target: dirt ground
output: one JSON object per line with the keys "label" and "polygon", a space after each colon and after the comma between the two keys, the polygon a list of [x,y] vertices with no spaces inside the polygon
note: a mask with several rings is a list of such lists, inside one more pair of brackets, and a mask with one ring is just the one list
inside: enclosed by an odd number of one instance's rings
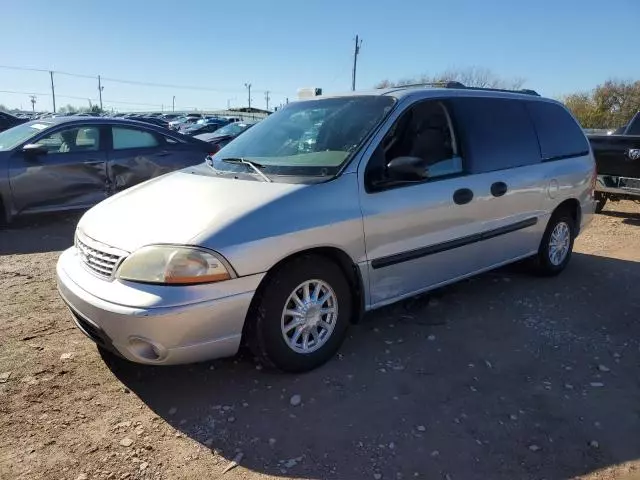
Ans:
{"label": "dirt ground", "polygon": [[[322,368],[300,376],[263,371],[248,357],[181,367],[145,367],[101,357],[94,345],[75,328],[55,289],[54,266],[60,251],[71,244],[77,215],[23,220],[0,232],[0,479],[268,479],[548,479],[571,478],[594,479],[640,478],[640,205],[624,202],[608,205],[578,240],[570,266],[559,278],[543,279],[530,276],[517,266],[494,272],[370,314],[352,328],[339,356]],[[293,407],[290,397],[300,395],[301,403]],[[235,458],[238,465],[224,473]]]}

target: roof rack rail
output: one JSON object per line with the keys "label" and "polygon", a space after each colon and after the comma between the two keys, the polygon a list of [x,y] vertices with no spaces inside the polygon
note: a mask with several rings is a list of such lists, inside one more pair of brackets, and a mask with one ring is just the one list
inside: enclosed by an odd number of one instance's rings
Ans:
{"label": "roof rack rail", "polygon": [[530,89],[519,89],[515,90],[495,88],[479,87],[467,86],[457,81],[444,81],[440,82],[431,82],[403,85],[399,86],[400,88],[407,87],[419,87],[423,86],[432,87],[443,88],[464,89],[486,91],[527,94],[527,95],[540,96],[540,94],[534,90]]}
{"label": "roof rack rail", "polygon": [[460,82],[456,81],[440,81],[436,82],[429,82],[417,83],[413,84],[399,85],[398,88],[411,87],[420,87],[425,86],[429,87],[446,88],[469,88]]}

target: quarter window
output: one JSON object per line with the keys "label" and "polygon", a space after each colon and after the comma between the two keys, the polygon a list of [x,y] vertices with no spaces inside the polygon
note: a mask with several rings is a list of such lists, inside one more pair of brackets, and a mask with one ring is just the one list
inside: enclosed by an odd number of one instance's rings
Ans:
{"label": "quarter window", "polygon": [[100,134],[99,127],[80,126],[55,132],[37,141],[37,144],[45,147],[49,154],[68,153],[92,151],[96,151],[100,149],[99,140]]}
{"label": "quarter window", "polygon": [[158,146],[158,142],[155,136],[149,132],[137,129],[117,127],[113,127],[112,131],[113,133],[113,149],[115,150],[141,148],[149,148]]}
{"label": "quarter window", "polygon": [[551,160],[565,158],[572,156],[586,155],[589,151],[589,146],[583,130],[563,106],[555,103],[537,101],[539,102],[529,102],[527,106],[538,135],[542,160]]}

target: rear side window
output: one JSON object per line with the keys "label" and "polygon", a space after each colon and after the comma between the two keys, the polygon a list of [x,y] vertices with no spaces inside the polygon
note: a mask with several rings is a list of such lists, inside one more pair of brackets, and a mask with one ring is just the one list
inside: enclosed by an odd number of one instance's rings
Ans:
{"label": "rear side window", "polygon": [[548,102],[528,102],[527,106],[538,136],[542,161],[556,160],[568,157],[586,155],[589,151],[589,145],[582,129],[565,108],[557,104]]}
{"label": "rear side window", "polygon": [[455,98],[453,102],[455,115],[463,140],[463,155],[467,163],[470,173],[482,173],[535,164],[540,162],[540,157],[538,143],[532,122],[527,112],[524,102],[517,100],[494,98]]}
{"label": "rear side window", "polygon": [[158,142],[155,136],[149,132],[131,128],[127,128],[113,127],[112,131],[113,133],[113,149],[115,150],[137,148],[148,148],[158,146]]}

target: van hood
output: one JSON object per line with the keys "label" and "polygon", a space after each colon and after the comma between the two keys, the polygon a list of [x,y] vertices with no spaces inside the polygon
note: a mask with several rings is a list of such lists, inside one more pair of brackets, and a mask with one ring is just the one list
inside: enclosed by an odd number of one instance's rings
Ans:
{"label": "van hood", "polygon": [[192,244],[197,237],[206,236],[259,208],[293,192],[308,187],[303,184],[272,183],[228,177],[220,177],[202,174],[197,168],[175,172],[154,179],[124,191],[102,202],[91,209],[80,219],[78,229],[90,238],[119,249],[132,252],[143,246],[153,244]]}

